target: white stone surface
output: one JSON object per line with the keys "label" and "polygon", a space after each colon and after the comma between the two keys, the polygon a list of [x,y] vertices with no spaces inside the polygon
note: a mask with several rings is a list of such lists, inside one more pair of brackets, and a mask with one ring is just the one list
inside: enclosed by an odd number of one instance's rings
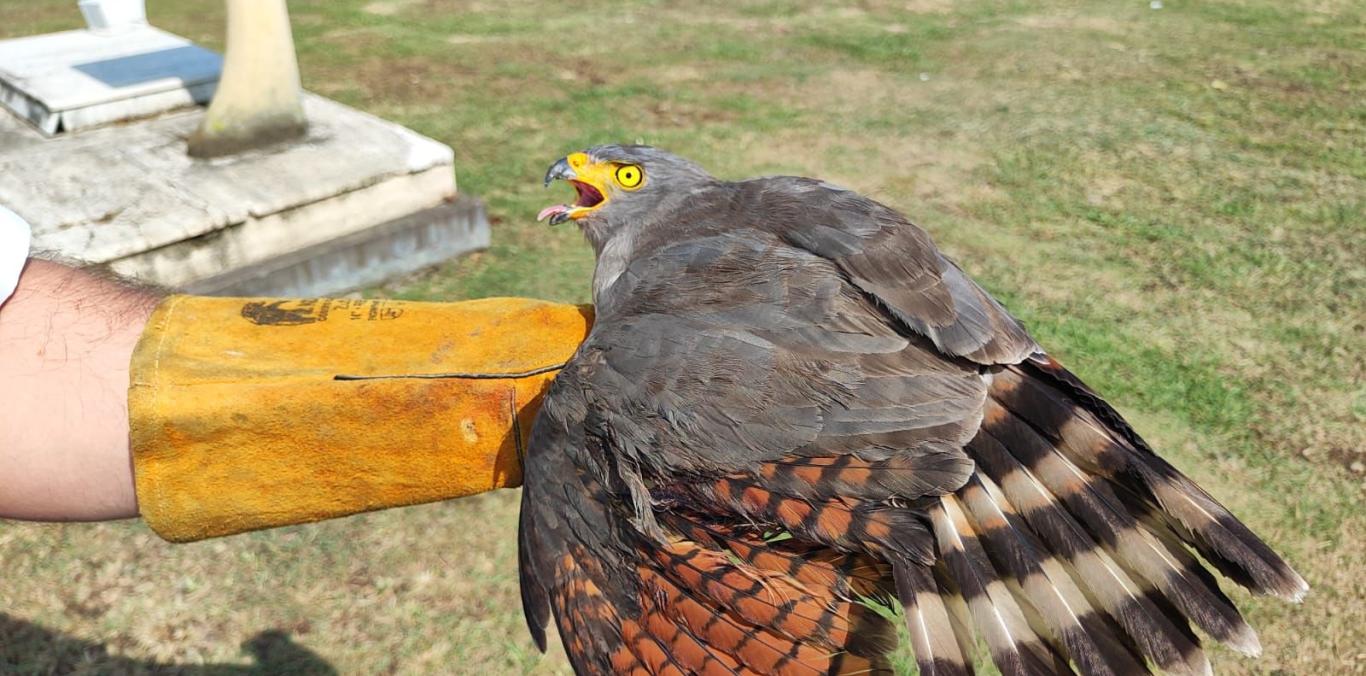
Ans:
{"label": "white stone surface", "polygon": [[319,297],[375,286],[388,280],[490,246],[490,230],[483,203],[475,198],[460,196],[454,200],[345,237],[339,238],[255,265],[240,268],[226,274],[198,280],[181,287],[184,292],[205,295]]}
{"label": "white stone surface", "polygon": [[0,110],[0,201],[33,224],[34,249],[94,263],[108,264],[113,270],[170,286],[184,285],[363,230],[445,202],[456,194],[452,150],[446,146],[402,127],[317,96],[305,95],[305,110],[311,126],[305,140],[215,160],[194,160],[185,154],[185,137],[197,126],[201,110],[47,139],[20,121]]}
{"label": "white stone surface", "polygon": [[365,187],[340,193],[293,208],[288,207],[275,212],[249,216],[242,221],[222,230],[218,237],[196,239],[193,246],[173,246],[149,249],[113,261],[110,266],[114,272],[172,287],[186,286],[196,281],[269,260],[281,254],[349,235],[443,202],[452,192],[451,171],[448,164],[414,174],[393,176]]}
{"label": "white stone surface", "polygon": [[185,39],[149,26],[139,26],[108,36],[85,30],[69,31],[0,41],[0,102],[49,135],[95,127],[116,121],[149,116],[207,101],[215,89],[222,66],[222,57]]}

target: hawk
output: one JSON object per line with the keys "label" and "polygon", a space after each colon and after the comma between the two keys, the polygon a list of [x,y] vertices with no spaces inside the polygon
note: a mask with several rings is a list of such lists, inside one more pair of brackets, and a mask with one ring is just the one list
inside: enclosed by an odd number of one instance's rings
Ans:
{"label": "hawk", "polygon": [[576,673],[824,674],[886,671],[897,640],[891,606],[901,606],[921,674],[970,674],[978,636],[1003,674],[1210,672],[1197,630],[1245,654],[1258,654],[1259,640],[1199,557],[1239,586],[1294,601],[1308,591],[1305,581],[1227,509],[1151,449],[1114,408],[1044,351],[1006,310],[935,246],[926,232],[889,207],[827,182],[794,176],[723,182],[688,160],[645,146],[605,145],[569,155],[550,166],[545,183],[565,179],[578,193],[573,204],[547,207],[538,219],[577,223],[597,254],[592,291],[598,316],[590,334],[547,391],[527,449],[519,531],[519,572],[525,617],[538,647],[553,615]]}

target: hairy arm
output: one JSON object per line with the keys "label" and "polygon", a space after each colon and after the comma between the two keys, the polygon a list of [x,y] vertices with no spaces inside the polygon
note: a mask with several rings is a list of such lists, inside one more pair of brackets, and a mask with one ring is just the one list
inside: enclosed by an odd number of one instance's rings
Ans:
{"label": "hairy arm", "polygon": [[103,520],[138,516],[130,457],[127,399],[130,355],[155,304],[156,294],[97,274],[46,261],[30,259],[12,297],[0,307],[0,518],[64,521]]}

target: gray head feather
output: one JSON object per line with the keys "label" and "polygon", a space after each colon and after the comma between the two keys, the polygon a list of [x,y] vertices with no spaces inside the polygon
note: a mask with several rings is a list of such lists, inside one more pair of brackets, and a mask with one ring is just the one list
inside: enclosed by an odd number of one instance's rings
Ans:
{"label": "gray head feather", "polygon": [[688,160],[651,146],[639,145],[599,145],[585,151],[594,161],[638,165],[643,168],[644,180],[641,186],[634,190],[615,190],[608,196],[607,203],[595,213],[579,221],[580,226],[600,257],[609,240],[618,235],[638,232],[679,207],[695,192],[715,185],[719,182],[700,166]]}

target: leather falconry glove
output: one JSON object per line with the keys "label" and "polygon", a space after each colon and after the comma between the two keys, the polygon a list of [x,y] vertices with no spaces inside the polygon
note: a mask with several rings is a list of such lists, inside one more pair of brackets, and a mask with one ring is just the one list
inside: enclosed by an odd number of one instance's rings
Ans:
{"label": "leather falconry glove", "polygon": [[454,303],[329,299],[299,300],[210,298],[178,295],[166,298],[156,309],[133,356],[129,408],[136,487],[141,513],[153,530],[169,541],[184,542],[468,495],[521,484],[520,456],[545,389],[591,327],[592,308],[507,297]]}

